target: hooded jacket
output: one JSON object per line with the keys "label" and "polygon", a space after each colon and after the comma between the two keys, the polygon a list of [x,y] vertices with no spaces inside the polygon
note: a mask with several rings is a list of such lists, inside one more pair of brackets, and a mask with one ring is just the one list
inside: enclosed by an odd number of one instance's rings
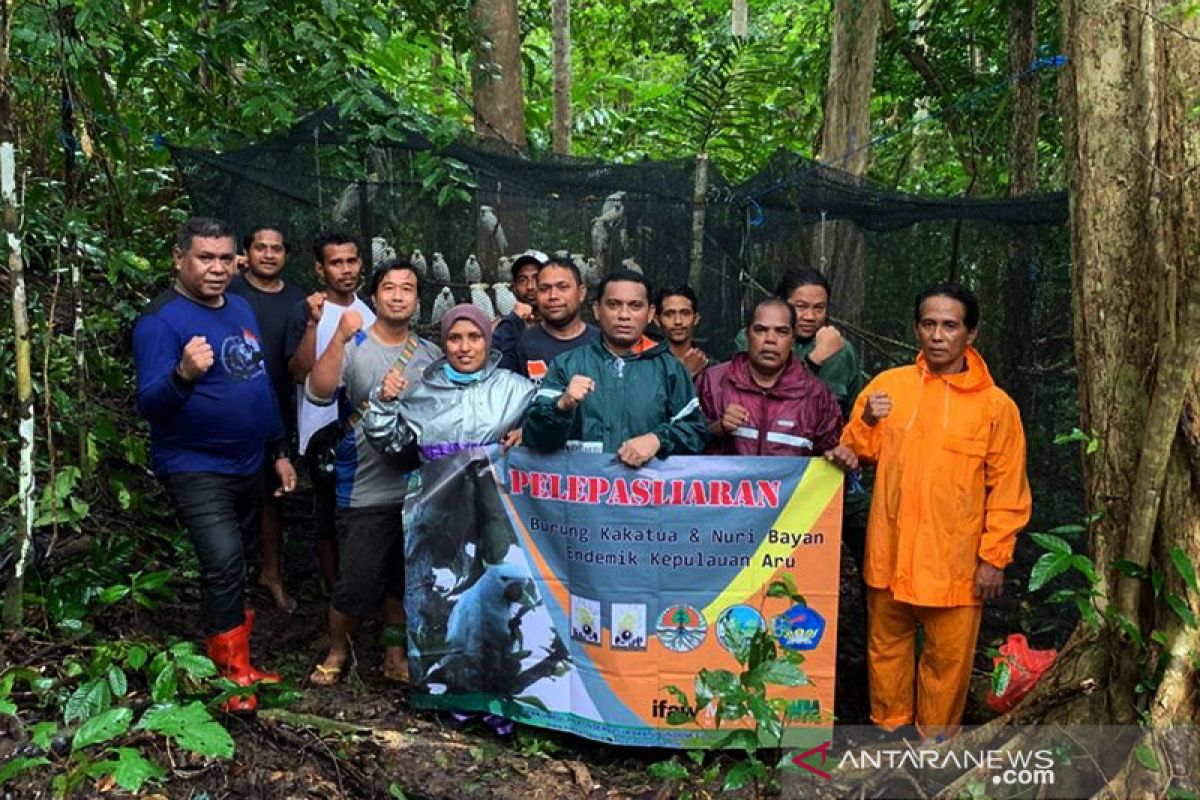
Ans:
{"label": "hooded jacket", "polygon": [[420,382],[398,398],[390,401],[380,400],[378,387],[372,392],[368,408],[362,418],[362,429],[369,442],[380,452],[396,454],[415,441],[420,450],[422,461],[430,461],[466,448],[496,443],[508,432],[519,425],[537,386],[524,377],[498,367],[501,354],[493,350],[479,380],[466,384],[450,381],[443,368],[445,357],[430,364],[422,373]]}
{"label": "hooded jacket", "polygon": [[807,456],[820,455],[837,445],[842,428],[841,411],[831,390],[790,356],[776,383],[768,389],[756,384],[751,373],[747,353],[737,353],[731,361],[711,367],[697,378],[697,390],[703,415],[711,422],[720,420],[730,405],[742,405],[751,416],[748,424],[711,440],[706,452],[711,454],[765,456]]}
{"label": "hooded jacket", "polygon": [[[1011,562],[1016,536],[1031,517],[1031,496],[1025,470],[1026,446],[1018,409],[1011,399],[995,385],[981,356],[971,347],[966,352],[967,371],[950,375],[931,374],[922,355],[911,365],[882,372],[860,394],[841,439],[860,458],[878,465],[868,527],[864,576],[869,587],[890,588],[896,600],[918,606],[948,607],[981,604],[972,591],[978,559],[1002,569]],[[866,399],[878,391],[889,394],[893,404],[890,414],[872,427],[861,420]]]}
{"label": "hooded jacket", "polygon": [[[640,351],[616,357],[604,344],[603,336],[598,336],[587,344],[557,356],[551,363],[523,426],[524,445],[545,452],[568,448],[591,452],[615,453],[627,439],[650,433],[656,434],[660,442],[659,459],[674,454],[697,454],[702,452],[708,438],[708,430],[686,368],[671,353],[664,342]],[[563,413],[557,406],[557,401],[574,375],[586,375],[595,381],[594,389],[579,406]]]}

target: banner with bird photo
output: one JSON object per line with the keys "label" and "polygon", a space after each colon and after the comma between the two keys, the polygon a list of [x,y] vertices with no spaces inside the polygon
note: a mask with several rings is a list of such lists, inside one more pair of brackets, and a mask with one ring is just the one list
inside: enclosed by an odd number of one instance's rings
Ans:
{"label": "banner with bird photo", "polygon": [[494,447],[467,449],[426,464],[413,475],[405,505],[406,604],[413,706],[482,713],[617,744],[660,747],[745,746],[747,734],[770,746],[807,746],[827,740],[832,727],[841,533],[842,473],[819,458],[672,457],[633,471],[608,454],[560,453],[545,456],[520,447],[504,454]]}

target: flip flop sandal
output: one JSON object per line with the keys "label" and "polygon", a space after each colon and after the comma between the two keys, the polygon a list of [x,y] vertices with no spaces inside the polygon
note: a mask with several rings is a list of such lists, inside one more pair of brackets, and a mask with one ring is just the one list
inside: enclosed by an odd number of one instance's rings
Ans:
{"label": "flip flop sandal", "polygon": [[339,680],[345,668],[345,663],[335,667],[326,666],[324,663],[316,664],[315,670],[310,674],[308,681],[310,684],[320,686],[332,686]]}

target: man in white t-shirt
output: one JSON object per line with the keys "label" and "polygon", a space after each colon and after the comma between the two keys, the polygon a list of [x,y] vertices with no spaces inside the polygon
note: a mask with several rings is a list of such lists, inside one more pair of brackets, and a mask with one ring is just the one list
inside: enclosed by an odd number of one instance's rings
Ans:
{"label": "man in white t-shirt", "polygon": [[299,452],[309,466],[313,487],[318,557],[326,586],[332,589],[338,573],[336,537],[334,526],[335,490],[334,460],[330,456],[341,434],[336,406],[317,406],[305,398],[303,384],[318,359],[330,342],[345,311],[352,308],[362,316],[364,327],[373,324],[375,317],[369,306],[357,296],[361,267],[357,241],[340,232],[326,232],[317,236],[314,242],[315,271],[323,289],[310,295],[294,309],[288,328],[287,350],[289,371],[297,384],[297,428]]}

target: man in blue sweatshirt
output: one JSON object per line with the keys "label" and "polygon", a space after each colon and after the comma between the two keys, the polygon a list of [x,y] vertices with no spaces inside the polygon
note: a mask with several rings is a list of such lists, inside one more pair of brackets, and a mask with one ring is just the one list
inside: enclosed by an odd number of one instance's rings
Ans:
{"label": "man in blue sweatshirt", "polygon": [[[280,493],[294,490],[297,478],[287,454],[284,426],[263,357],[260,331],[250,305],[240,296],[225,293],[235,265],[235,241],[231,229],[218,219],[192,218],[181,229],[174,244],[174,285],[154,299],[139,318],[134,329],[134,356],[137,370],[139,410],[151,425],[151,466],[165,487],[179,519],[197,551],[201,569],[201,599],[208,654],[224,675],[243,687],[258,681],[278,681],[278,676],[256,670],[250,663],[249,642],[254,614],[245,607],[245,556],[255,546],[262,502],[263,458],[271,459],[280,481]],[[228,701],[228,711],[251,711],[257,706],[253,695]]]}

